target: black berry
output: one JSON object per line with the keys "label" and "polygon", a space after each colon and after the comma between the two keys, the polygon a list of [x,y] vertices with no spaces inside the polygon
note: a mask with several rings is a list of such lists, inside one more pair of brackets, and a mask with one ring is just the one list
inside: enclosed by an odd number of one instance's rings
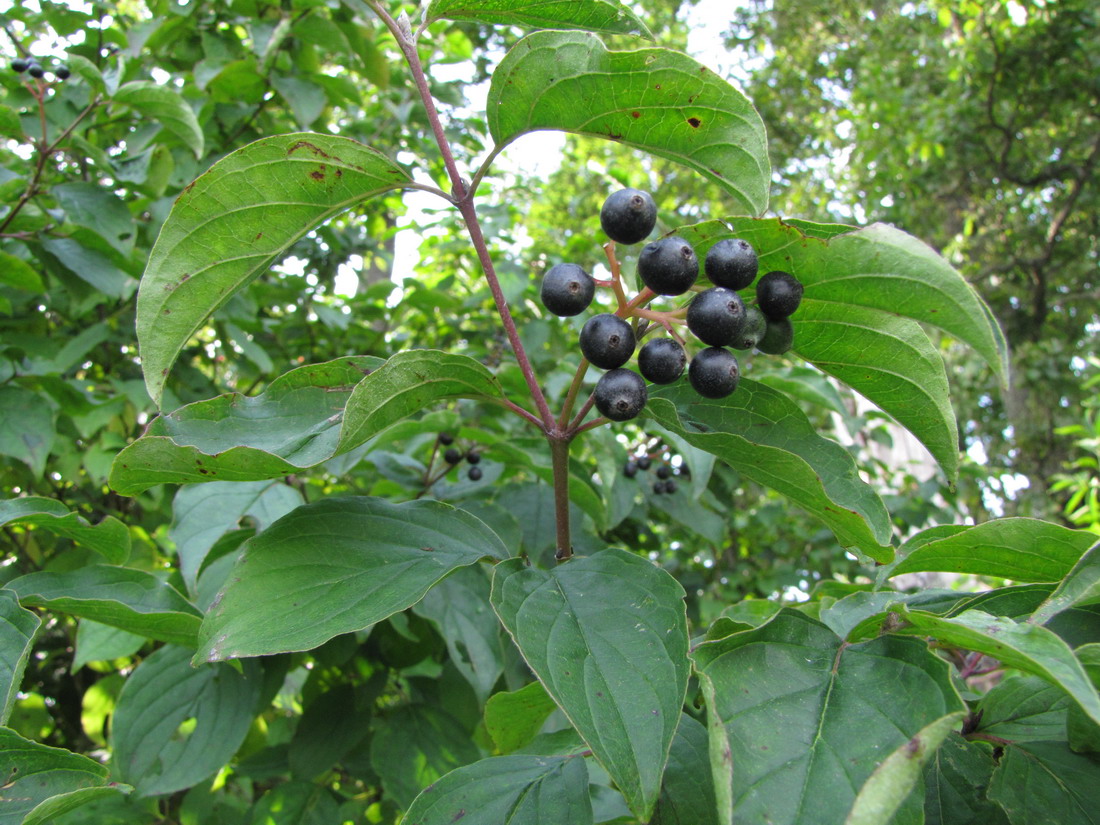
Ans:
{"label": "black berry", "polygon": [[598,381],[594,391],[595,404],[601,415],[613,421],[624,421],[636,417],[645,405],[648,396],[645,383],[641,376],[629,369],[617,368],[608,371]]}
{"label": "black berry", "polygon": [[741,331],[729,345],[739,350],[749,350],[756,346],[765,333],[767,323],[767,319],[757,307],[747,307],[744,324]]}
{"label": "black berry", "polygon": [[667,479],[671,476],[671,468],[667,465],[663,465],[657,468],[656,473],[657,477],[662,480]]}
{"label": "black berry", "polygon": [[629,478],[634,478],[638,471],[638,466],[636,462],[628,460],[623,467],[623,475]]}
{"label": "black berry", "polygon": [[568,263],[559,263],[550,269],[543,278],[541,290],[541,299],[545,307],[554,314],[561,317],[574,316],[584,311],[592,302],[595,292],[595,284],[593,278],[579,265]]}
{"label": "black berry", "polygon": [[12,59],[10,66],[13,71],[17,73],[21,73],[27,70],[30,65],[29,61],[21,58]]}
{"label": "black berry", "polygon": [[445,446],[451,445],[454,441],[454,436],[451,434],[446,432],[442,432],[438,434],[438,441]]}
{"label": "black berry", "polygon": [[642,456],[637,459],[637,465],[641,470],[646,471],[650,468],[651,464],[651,458],[648,456]]}
{"label": "black berry", "polygon": [[744,324],[746,312],[742,299],[735,291],[722,287],[715,287],[697,294],[689,306],[687,314],[687,324],[692,333],[703,342],[712,346],[724,346],[733,342],[741,332]]}
{"label": "black berry", "polygon": [[672,338],[659,338],[648,341],[641,349],[638,356],[638,366],[643,378],[656,384],[669,384],[675,382],[682,374],[686,366],[687,360],[683,347]]}
{"label": "black berry", "polygon": [[692,386],[699,395],[708,398],[716,399],[728,396],[735,390],[739,380],[739,366],[735,356],[723,347],[709,347],[698,352],[693,358],[689,366],[689,379]]}
{"label": "black berry", "polygon": [[479,467],[475,466],[470,468],[467,473],[467,478],[471,481],[477,481],[481,479],[483,475],[483,470]]}
{"label": "black berry", "polygon": [[466,460],[472,465],[478,464],[481,460],[481,455],[474,450],[470,450],[466,455]]}
{"label": "black berry", "polygon": [[761,351],[768,354],[777,355],[787,352],[793,344],[793,326],[788,318],[768,319],[765,332],[755,346]]}
{"label": "black berry", "polygon": [[604,369],[612,369],[620,367],[628,361],[635,349],[635,336],[630,324],[621,318],[612,314],[604,313],[591,317],[584,325],[580,334],[580,345],[582,353],[587,360],[595,366]]}
{"label": "black berry", "polygon": [[45,72],[41,65],[33,63],[28,66],[27,71],[29,75],[37,79],[41,79],[44,76]]}
{"label": "black berry", "polygon": [[664,489],[666,494],[674,494],[677,490],[677,484],[673,479],[669,479],[663,482]]}
{"label": "black berry", "polygon": [[444,452],[444,459],[448,464],[453,465],[459,463],[462,459],[463,455],[457,448],[451,447]]}
{"label": "black berry", "polygon": [[789,273],[781,271],[772,271],[762,277],[756,287],[757,303],[762,312],[770,319],[787,318],[799,307],[803,292],[803,285]]}
{"label": "black berry", "polygon": [[635,244],[648,236],[655,226],[657,213],[656,205],[649,194],[640,190],[628,188],[614,193],[606,199],[600,213],[601,226],[610,239],[618,243]]}
{"label": "black berry", "polygon": [[71,71],[67,66],[61,65],[56,69],[54,73],[57,78],[61,80],[67,80],[71,75]]}
{"label": "black berry", "polygon": [[670,296],[680,295],[688,291],[698,278],[699,264],[694,248],[684,239],[677,237],[668,237],[646,245],[640,253],[637,268],[638,275],[648,288],[656,294]]}
{"label": "black berry", "polygon": [[665,485],[663,481],[657,481],[652,484],[652,489],[655,494],[661,494],[665,492]]}
{"label": "black berry", "polygon": [[705,258],[704,268],[707,278],[715,285],[737,290],[747,287],[755,280],[758,272],[758,258],[754,249],[747,241],[738,239],[725,239],[718,242],[709,249]]}

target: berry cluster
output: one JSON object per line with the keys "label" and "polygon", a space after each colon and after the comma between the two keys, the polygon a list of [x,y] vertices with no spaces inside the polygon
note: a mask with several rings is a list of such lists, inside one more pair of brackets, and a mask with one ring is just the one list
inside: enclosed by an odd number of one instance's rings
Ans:
{"label": "berry cluster", "polygon": [[474,447],[464,451],[454,446],[455,441],[454,436],[449,433],[443,432],[437,436],[438,444],[444,446],[443,457],[446,467],[444,474],[451,468],[459,464],[464,460],[471,465],[467,471],[467,478],[471,481],[479,481],[483,475],[483,471],[479,465],[481,461],[481,455]]}
{"label": "berry cluster", "polygon": [[[32,57],[26,58],[16,58],[11,61],[10,66],[13,71],[20,74],[25,72],[34,79],[43,79],[47,70],[40,64],[38,60]],[[58,65],[53,71],[54,76],[59,82],[68,79],[71,75],[70,69],[64,65]]]}
{"label": "berry cluster", "polygon": [[[669,463],[662,463],[654,469],[657,480],[652,483],[653,494],[674,494],[678,488],[674,475],[679,475],[685,478],[690,478],[690,473],[686,465],[681,465],[678,469],[674,469]],[[624,476],[628,478],[635,478],[639,472],[648,471],[653,465],[651,456],[645,454],[629,459],[624,465],[622,471]]]}
{"label": "berry cluster", "polygon": [[[678,380],[686,369],[690,384],[699,395],[715,400],[730,395],[736,388],[741,374],[737,359],[728,347],[780,355],[793,344],[793,328],[789,319],[800,304],[804,287],[792,274],[781,271],[768,272],[757,281],[758,257],[749,241],[724,238],[707,251],[702,269],[713,286],[705,289],[695,287],[701,268],[694,248],[683,238],[669,236],[647,244],[638,256],[637,273],[647,290],[628,302],[620,284],[612,245],[607,246],[613,281],[598,282],[577,264],[559,263],[549,270],[542,281],[541,298],[546,309],[562,318],[578,315],[591,305],[597,285],[613,287],[619,300],[619,311],[591,316],[581,330],[579,343],[583,356],[593,365],[606,371],[595,387],[594,402],[601,415],[615,422],[637,417],[649,398],[646,383],[670,384]],[[657,211],[653,198],[646,192],[627,188],[610,195],[599,213],[602,228],[613,243],[632,244],[644,240],[655,228]],[[679,296],[691,291],[696,293],[684,311],[656,312],[644,308],[655,296]],[[652,339],[638,351],[638,373],[624,366],[634,354],[638,338],[660,325],[672,336]],[[672,328],[682,322],[705,347],[688,360],[683,340]],[[747,306],[738,291],[749,287],[756,281],[755,305]]]}

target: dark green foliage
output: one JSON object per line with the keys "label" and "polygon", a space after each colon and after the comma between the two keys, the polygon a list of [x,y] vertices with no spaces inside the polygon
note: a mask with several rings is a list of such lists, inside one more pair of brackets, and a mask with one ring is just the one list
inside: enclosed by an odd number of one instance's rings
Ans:
{"label": "dark green foliage", "polygon": [[739,382],[740,376],[739,365],[735,356],[723,347],[708,347],[695,354],[690,363],[688,371],[691,385],[698,394],[706,398],[715,399],[723,398],[734,392]]}
{"label": "dark green foliage", "polygon": [[584,311],[592,302],[595,292],[595,284],[591,276],[580,266],[570,263],[559,263],[550,269],[543,278],[541,289],[541,298],[544,306],[554,314],[561,317],[574,316]]}
{"label": "dark green foliage", "polygon": [[711,346],[726,346],[736,340],[741,333],[746,320],[746,308],[739,294],[723,287],[715,287],[697,294],[689,306],[687,316],[687,326],[698,339]]}
{"label": "dark green foliage", "polygon": [[601,415],[613,421],[625,421],[636,417],[646,404],[648,394],[645,383],[641,376],[631,370],[622,368],[608,370],[599,380],[594,390],[595,404]]}
{"label": "dark green foliage", "polygon": [[601,208],[600,215],[601,226],[609,238],[617,243],[632,244],[642,241],[650,234],[656,224],[657,208],[650,193],[635,189],[628,188],[617,191],[608,197]]}
{"label": "dark green foliage", "polygon": [[667,384],[675,382],[682,374],[686,366],[687,358],[683,348],[678,342],[670,338],[659,338],[648,341],[638,353],[638,366],[643,378],[657,384]]}
{"label": "dark green foliage", "polygon": [[768,354],[777,355],[785,353],[793,346],[794,332],[792,323],[786,317],[767,321],[764,333],[755,346],[761,351]]}
{"label": "dark green foliage", "polygon": [[675,296],[687,292],[695,282],[699,273],[699,263],[693,247],[685,240],[679,237],[672,236],[647,244],[641,251],[638,261],[638,275],[646,286],[658,295]]}
{"label": "dark green foliage", "polygon": [[603,313],[589,318],[582,328],[579,339],[581,351],[585,358],[595,366],[604,369],[612,369],[620,367],[628,361],[634,352],[636,340],[633,330],[629,323],[617,316],[609,313]]}
{"label": "dark green foliage", "polygon": [[770,319],[777,319],[789,317],[796,311],[800,303],[804,289],[802,284],[792,274],[781,271],[773,271],[764,275],[757,284],[756,293],[759,309]]}
{"label": "dark green foliage", "polygon": [[755,280],[758,270],[758,256],[750,243],[742,239],[722,239],[713,245],[705,255],[704,270],[707,277],[714,285],[737,290],[746,288]]}

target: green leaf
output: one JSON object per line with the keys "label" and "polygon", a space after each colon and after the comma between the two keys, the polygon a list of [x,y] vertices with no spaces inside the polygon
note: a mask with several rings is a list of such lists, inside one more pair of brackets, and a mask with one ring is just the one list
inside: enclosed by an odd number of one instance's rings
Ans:
{"label": "green leaf", "polygon": [[170,88],[151,81],[130,81],[116,90],[112,99],[115,103],[129,106],[142,115],[160,123],[192,150],[196,158],[202,158],[204,147],[204,134],[193,111],[181,95]]}
{"label": "green leaf", "polygon": [[43,497],[28,496],[0,502],[0,525],[16,524],[37,526],[57,535],[70,539],[103,555],[110,563],[121,564],[129,557],[131,546],[129,532],[125,525],[113,517],[108,516],[94,526],[58,501]]}
{"label": "green leaf", "polygon": [[883,311],[804,298],[794,318],[794,353],[852,387],[886,411],[921,441],[952,480],[957,476],[959,451],[957,426],[949,398],[947,378],[942,359],[918,323]]}
{"label": "green leaf", "polygon": [[583,758],[567,757],[514,755],[488,758],[450,772],[416,798],[402,821],[414,825],[452,825],[460,820],[466,825],[590,825],[593,821],[587,771]]}
{"label": "green leaf", "polygon": [[1029,620],[1033,623],[1042,625],[1058,614],[1077,605],[1093,604],[1100,599],[1100,542],[1091,546],[1077,561],[1047,600],[1035,612]]}
{"label": "green leaf", "polygon": [[[376,721],[376,729],[370,745],[371,765],[380,778],[386,794],[404,808],[408,808],[419,793],[453,770],[477,760],[480,754],[468,733],[459,722],[438,707],[429,705],[406,705]],[[407,815],[405,821],[416,822]]]}
{"label": "green leaf", "polygon": [[142,437],[122,450],[113,462],[108,484],[123,495],[133,495],[159,483],[189,483],[209,481],[252,481],[282,477],[325,462],[336,454],[345,407],[355,385],[383,362],[374,357],[348,357],[321,364],[300,367],[275,379],[260,396],[248,397],[235,393],[192,404],[153,420]]}
{"label": "green leaf", "polygon": [[534,681],[515,691],[497,693],[491,696],[485,704],[484,721],[485,726],[499,753],[508,754],[529,743],[539,732],[547,719],[557,706],[554,700],[547,693],[541,682]]}
{"label": "green leaf", "polygon": [[257,482],[215,482],[181,487],[173,500],[173,523],[168,535],[175,543],[181,574],[190,589],[194,591],[200,569],[207,555],[224,533],[237,528],[242,519],[250,519],[257,530],[261,530],[305,502],[300,492],[286,484],[261,481]]}
{"label": "green leaf", "polygon": [[61,265],[75,276],[105,295],[117,299],[130,299],[135,285],[134,279],[126,272],[121,269],[103,252],[84,245],[74,237],[44,239],[41,245],[44,250],[59,261]]}
{"label": "green leaf", "polygon": [[827,524],[844,547],[852,547],[878,562],[890,562],[893,550],[887,545],[891,530],[887,511],[873,489],[859,478],[854,459],[838,444],[820,436],[803,412],[783,394],[748,379],[742,379],[736,392],[722,400],[703,399],[688,386],[681,384],[651,392],[645,413],[698,448],[710,452],[752,480],[780,492]]}
{"label": "green leaf", "polygon": [[332,689],[316,695],[305,709],[290,741],[287,756],[292,775],[303,780],[312,780],[327,772],[368,734],[371,715],[369,707],[358,707],[354,685],[338,684]]}
{"label": "green leaf", "polygon": [[978,709],[982,716],[977,731],[1014,742],[1056,740],[1064,738],[1067,718],[1067,707],[1076,706],[1071,698],[1059,687],[1037,676],[1011,675],[1002,680],[983,696]]}
{"label": "green leaf", "polygon": [[194,646],[200,622],[200,612],[173,588],[150,573],[132,568],[103,565],[91,565],[70,571],[29,573],[12,581],[6,586],[18,594],[21,603],[26,606],[43,607],[96,621],[156,640]]}
{"label": "green leaf", "polygon": [[70,52],[66,57],[67,64],[74,76],[85,80],[96,94],[102,95],[106,93],[106,86],[102,74],[97,66],[87,58]]}
{"label": "green leaf", "polygon": [[0,386],[0,454],[15,458],[27,464],[36,477],[41,477],[55,438],[54,417],[47,401],[36,393],[11,384]]}
{"label": "green leaf", "polygon": [[247,543],[228,580],[202,624],[196,662],[312,649],[336,635],[361,630],[417,603],[432,586],[451,573],[485,558],[507,558],[508,552],[486,525],[463,511],[435,501],[419,500],[397,505],[374,497],[332,498],[297,508]]}
{"label": "green leaf", "polygon": [[709,741],[706,726],[684,713],[673,741],[659,799],[650,825],[719,825],[709,754]]}
{"label": "green leaf", "polygon": [[0,284],[4,284],[24,291],[37,293],[45,291],[45,286],[39,273],[25,261],[6,252],[0,252]]}
{"label": "green leaf", "polygon": [[132,656],[146,643],[145,637],[87,619],[81,619],[78,623],[72,669],[74,673],[87,663],[95,661],[105,661]]}
{"label": "green leaf", "polygon": [[1095,825],[1100,822],[1100,760],[1093,756],[1074,754],[1063,742],[1035,742],[1006,747],[989,788],[989,797],[1004,809],[1012,825]]}
{"label": "green leaf", "polygon": [[1021,582],[1053,582],[1063,579],[1096,539],[1095,534],[1029,518],[1004,518],[961,529],[944,538],[922,541],[921,535],[938,536],[937,527],[913,537],[906,544],[915,546],[892,570],[890,575],[928,571],[969,573],[1007,578]]}
{"label": "green leaf", "polygon": [[425,13],[426,20],[433,21],[441,18],[504,25],[511,25],[529,28],[578,29],[607,34],[636,34],[652,39],[649,29],[632,11],[615,0],[588,0],[584,3],[573,0],[432,0]]}
{"label": "green leaf", "polygon": [[216,163],[178,197],[152,251],[138,292],[137,331],[146,385],[152,398],[159,403],[168,371],[183,347],[211,313],[285,254],[294,242],[330,217],[369,198],[411,182],[408,174],[384,155],[345,137],[299,133],[262,139],[236,151]]}
{"label": "green leaf", "polygon": [[750,101],[732,85],[686,55],[665,49],[610,52],[596,36],[578,32],[547,31],[533,34],[516,43],[493,73],[487,104],[488,126],[498,150],[527,132],[552,129],[611,139],[688,166],[726,191],[736,206],[753,215],[761,214],[767,206],[771,174],[764,125]]}
{"label": "green leaf", "polygon": [[7,138],[11,138],[22,142],[26,140],[26,136],[23,130],[19,116],[15,109],[7,105],[0,105],[0,136]]}
{"label": "green leaf", "polygon": [[112,786],[84,788],[52,796],[35,806],[31,812],[22,820],[21,825],[49,825],[57,822],[59,817],[88,804],[110,797],[122,798],[123,791],[129,786],[114,784]]}
{"label": "green leaf", "polygon": [[329,825],[347,820],[340,816],[339,805],[329,789],[313,783],[292,780],[284,782],[264,793],[252,809],[252,815],[248,822],[252,825]]}
{"label": "green leaf", "polygon": [[512,559],[495,567],[491,603],[523,656],[615,782],[635,815],[647,821],[656,803],[663,772],[686,692],[688,675],[686,618],[683,588],[669,574],[644,559],[620,549],[609,549],[586,558],[577,558],[550,571],[526,567],[522,559]]}
{"label": "green leaf", "polygon": [[[764,822],[786,825],[844,821],[850,815],[860,817],[872,794],[881,794],[884,810],[904,798],[918,778],[914,771],[892,767],[905,758],[906,750],[918,736],[916,756],[924,758],[965,708],[951,683],[947,664],[930,652],[924,642],[888,636],[857,644],[846,644],[822,624],[787,608],[764,625],[700,644],[693,653],[706,700],[712,759],[721,822]],[[897,754],[882,774],[872,777],[877,765]]]}
{"label": "green leaf", "polygon": [[125,682],[112,718],[110,742],[115,766],[121,778],[134,786],[139,795],[148,796],[171,793],[190,787],[211,776],[230,759],[242,743],[250,727],[262,682],[258,666],[246,668],[243,674],[227,664],[190,666],[191,650],[168,645],[143,660]]}
{"label": "green leaf", "polygon": [[986,798],[986,793],[995,765],[988,747],[969,743],[956,733],[951,733],[925,767],[924,825],[1003,825],[1007,822],[1001,809]]}
{"label": "green leaf", "polygon": [[129,254],[135,243],[135,222],[124,201],[100,184],[73,182],[55,186],[50,190],[65,212],[68,221],[92,230],[103,238],[110,245],[124,254]]}
{"label": "green leaf", "polygon": [[36,615],[20,606],[15,593],[7,589],[0,589],[0,724],[6,724],[14,704],[33,645],[33,641],[41,622]]}
{"label": "green leaf", "polygon": [[1047,628],[1025,623],[1018,623],[1009,618],[992,616],[980,610],[967,610],[957,616],[945,618],[920,611],[911,611],[902,605],[897,608],[898,614],[910,624],[898,632],[932,637],[943,643],[986,654],[1009,666],[1039,676],[1066,691],[1094,721],[1100,722],[1100,697],[1083,668],[1067,644]]}
{"label": "green leaf", "polygon": [[489,697],[504,668],[500,623],[489,604],[490,587],[488,578],[478,565],[458,570],[432,588],[414,609],[418,614],[432,621],[446,642],[451,661],[473,688],[480,703],[484,703]]}
{"label": "green leaf", "polygon": [[110,773],[106,767],[95,761],[64,749],[46,746],[24,738],[11,729],[0,727],[0,776],[5,777],[0,799],[0,825],[19,825],[36,806],[55,796],[105,784]]}

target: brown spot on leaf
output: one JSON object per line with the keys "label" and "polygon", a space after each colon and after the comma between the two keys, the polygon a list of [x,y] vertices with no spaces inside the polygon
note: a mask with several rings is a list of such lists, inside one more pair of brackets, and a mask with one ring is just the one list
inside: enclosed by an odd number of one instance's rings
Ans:
{"label": "brown spot on leaf", "polygon": [[632,111],[632,114],[631,112],[633,118],[636,119],[640,118],[641,114],[637,111]]}
{"label": "brown spot on leaf", "polygon": [[696,117],[691,117],[687,119],[688,124],[693,128],[699,128],[701,125],[701,120]]}
{"label": "brown spot on leaf", "polygon": [[[310,173],[310,177],[318,181],[324,180],[325,176],[324,172],[320,170],[316,170]],[[322,165],[322,169],[324,168]]]}

